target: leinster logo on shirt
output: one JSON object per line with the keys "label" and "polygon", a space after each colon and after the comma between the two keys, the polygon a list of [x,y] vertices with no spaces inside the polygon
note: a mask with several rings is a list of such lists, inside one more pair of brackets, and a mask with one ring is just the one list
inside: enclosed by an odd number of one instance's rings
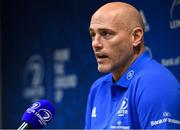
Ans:
{"label": "leinster logo on shirt", "polygon": [[128,105],[128,99],[126,98],[124,98],[121,103],[120,108],[117,113],[117,116],[125,116],[123,115],[128,114],[128,109],[127,111]]}
{"label": "leinster logo on shirt", "polygon": [[92,110],[91,117],[96,117],[96,108],[95,106]]}

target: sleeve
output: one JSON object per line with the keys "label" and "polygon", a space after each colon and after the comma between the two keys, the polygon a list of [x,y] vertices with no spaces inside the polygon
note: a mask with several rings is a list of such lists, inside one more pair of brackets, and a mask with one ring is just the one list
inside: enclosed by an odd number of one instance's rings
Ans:
{"label": "sleeve", "polygon": [[91,127],[90,128],[91,124],[91,108],[88,100],[86,111],[86,115],[85,124],[85,129],[90,129]]}
{"label": "sleeve", "polygon": [[144,77],[139,80],[138,87],[137,95],[135,101],[137,111],[140,124],[141,128],[146,129],[179,129],[180,127],[180,86],[177,80],[175,80],[172,78],[166,78],[166,76],[161,75],[160,74],[161,78],[154,76],[149,77]]}
{"label": "sleeve", "polygon": [[96,80],[92,85],[89,93],[87,103],[86,110],[85,125],[85,129],[91,129],[91,114],[94,100],[97,89],[97,85],[98,87],[97,82]]}

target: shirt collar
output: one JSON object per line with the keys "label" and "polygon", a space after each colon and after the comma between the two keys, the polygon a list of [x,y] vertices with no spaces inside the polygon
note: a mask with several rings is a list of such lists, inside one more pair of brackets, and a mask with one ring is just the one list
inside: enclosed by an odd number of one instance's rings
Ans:
{"label": "shirt collar", "polygon": [[[151,58],[148,52],[146,51],[142,53],[130,66],[127,70],[117,82],[112,85],[114,86],[118,86],[126,88],[128,88],[129,84],[132,80],[134,78],[144,65],[144,63],[151,59]],[[114,78],[111,78],[111,79],[112,80]],[[110,75],[112,76],[112,74]]]}

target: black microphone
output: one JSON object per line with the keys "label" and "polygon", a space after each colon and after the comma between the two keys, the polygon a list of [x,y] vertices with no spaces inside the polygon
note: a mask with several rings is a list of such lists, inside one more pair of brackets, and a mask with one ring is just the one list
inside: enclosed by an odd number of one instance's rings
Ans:
{"label": "black microphone", "polygon": [[40,100],[40,101],[33,103],[32,106],[25,111],[22,117],[22,122],[23,122],[19,128],[17,130],[34,129],[40,129],[46,126],[52,119],[55,113],[55,109],[53,105],[47,100]]}

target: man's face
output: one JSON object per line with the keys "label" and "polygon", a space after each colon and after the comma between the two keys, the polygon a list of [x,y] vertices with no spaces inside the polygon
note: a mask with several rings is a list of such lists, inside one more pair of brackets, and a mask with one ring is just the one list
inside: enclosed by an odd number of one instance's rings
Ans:
{"label": "man's face", "polygon": [[129,60],[132,55],[133,51],[133,47],[131,41],[131,36],[130,32],[126,29],[125,30],[124,24],[119,22],[116,17],[112,16],[100,15],[102,16],[96,16],[92,17],[90,25],[90,34],[92,38],[92,46],[98,65],[98,70],[101,72],[115,72],[125,67],[129,61]]}

